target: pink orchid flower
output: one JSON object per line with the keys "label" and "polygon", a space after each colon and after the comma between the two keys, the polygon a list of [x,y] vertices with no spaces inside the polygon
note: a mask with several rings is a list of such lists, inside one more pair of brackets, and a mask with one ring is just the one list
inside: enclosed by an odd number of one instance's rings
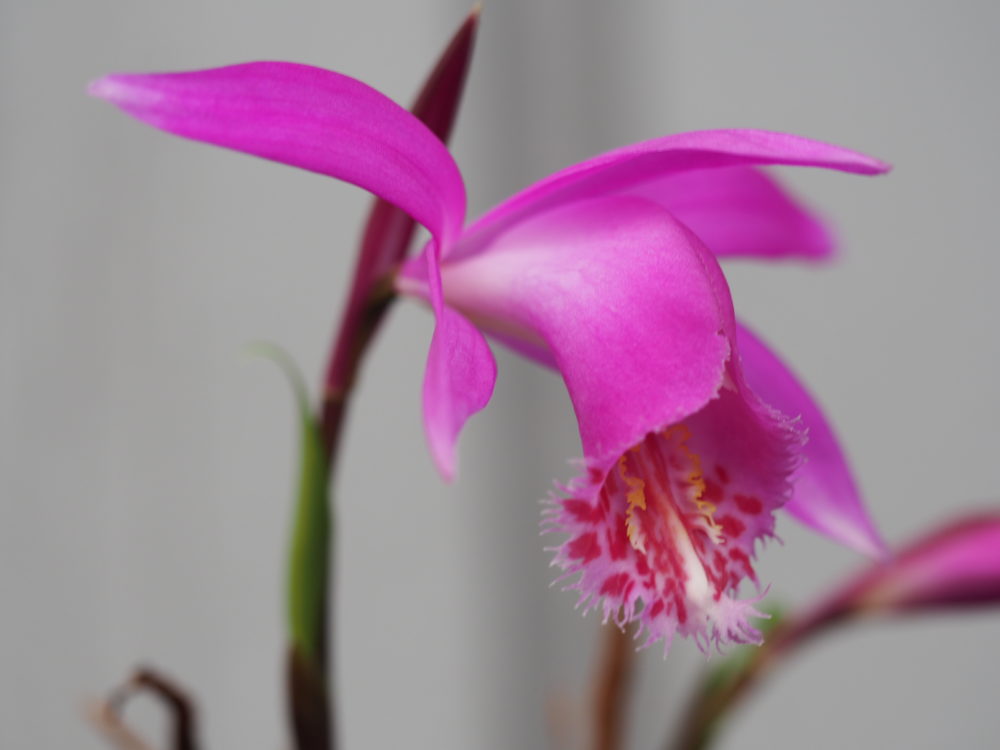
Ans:
{"label": "pink orchid flower", "polygon": [[445,146],[415,117],[372,88],[344,75],[298,64],[263,62],[185,73],[110,76],[93,83],[91,91],[147,124],[176,134],[325,174],[357,185],[395,204],[427,228],[432,237],[421,255],[407,262],[397,276],[398,291],[428,301],[436,317],[423,386],[423,414],[431,454],[446,479],[455,475],[457,435],[468,418],[485,406],[492,394],[497,368],[483,333],[563,375],[578,419],[585,462],[584,474],[552,499],[545,526],[568,534],[554,561],[577,580],[570,586],[620,625],[638,620],[651,642],[681,633],[702,643],[759,642],[752,602],[736,598],[743,579],[757,580],[752,565],[756,543],[773,535],[774,512],[782,506],[817,531],[872,555],[883,549],[830,427],[810,396],[764,344],[738,323],[717,256],[823,259],[833,251],[825,229],[754,165],[777,164],[822,167],[860,174],[885,173],[885,163],[842,148],[790,135],[750,130],[722,130],[682,134],[631,145],[565,169],[525,189],[465,227],[466,196],[461,174]]}
{"label": "pink orchid flower", "polygon": [[866,616],[897,615],[996,606],[1000,603],[1000,509],[991,508],[952,519],[902,548],[886,560],[878,560],[852,576],[797,617],[786,618],[774,633],[774,639],[768,644],[773,653],[787,654],[833,626]]}
{"label": "pink orchid flower", "polygon": [[1000,510],[990,509],[952,520],[907,546],[886,563],[872,566],[852,580],[820,608],[826,619],[834,620],[849,613],[901,612],[995,605],[1000,603]]}

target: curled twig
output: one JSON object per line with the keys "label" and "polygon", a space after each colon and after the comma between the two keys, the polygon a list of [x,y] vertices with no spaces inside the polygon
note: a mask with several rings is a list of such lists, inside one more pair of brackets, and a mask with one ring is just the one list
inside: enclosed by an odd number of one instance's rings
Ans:
{"label": "curled twig", "polygon": [[158,698],[167,707],[171,720],[170,741],[168,747],[172,750],[198,750],[199,746],[196,740],[197,717],[193,701],[185,690],[171,680],[149,668],[139,668],[128,681],[114,690],[106,701],[93,703],[87,707],[87,715],[91,722],[112,745],[120,750],[154,750],[153,746],[126,725],[123,716],[124,705],[138,692],[148,692]]}

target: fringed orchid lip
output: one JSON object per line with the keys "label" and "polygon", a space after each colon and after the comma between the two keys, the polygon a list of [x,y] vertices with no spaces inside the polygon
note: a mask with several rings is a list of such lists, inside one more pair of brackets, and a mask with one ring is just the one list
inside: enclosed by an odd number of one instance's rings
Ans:
{"label": "fringed orchid lip", "polygon": [[[787,500],[789,465],[798,437],[787,424],[770,422],[732,380],[724,384],[717,397],[687,419],[650,433],[626,450],[606,469],[592,465],[586,474],[549,499],[543,530],[566,535],[554,558],[587,609],[597,607],[620,627],[637,620],[647,646],[662,639],[667,649],[675,634],[692,637],[704,651],[731,643],[759,643],[761,635],[750,620],[764,616],[753,607],[762,595],[753,565],[758,544],[774,536],[774,512]],[[756,598],[739,599],[739,589],[746,580],[758,587]]]}
{"label": "fringed orchid lip", "polygon": [[758,615],[751,601],[737,598],[742,581],[758,582],[752,565],[757,543],[773,536],[774,514],[791,496],[790,474],[797,467],[803,436],[794,421],[763,404],[747,386],[738,354],[737,329],[728,290],[717,261],[688,229],[656,203],[631,195],[585,200],[528,218],[493,238],[489,251],[445,260],[441,268],[447,302],[494,336],[540,352],[537,359],[557,369],[566,383],[580,424],[587,474],[551,502],[545,529],[567,535],[555,556],[588,607],[598,606],[620,625],[638,620],[650,642],[671,640],[676,633],[693,637],[704,648],[760,641],[750,618]]}
{"label": "fringed orchid lip", "polygon": [[[756,641],[751,603],[735,599],[738,582],[755,579],[751,564],[755,543],[773,534],[773,512],[791,497],[794,516],[821,533],[872,555],[883,550],[831,428],[806,390],[762,343],[738,326],[717,257],[825,259],[833,250],[830,232],[758,167],[764,165],[810,166],[868,175],[886,172],[889,165],[851,150],[787,134],[753,130],[718,130],[679,134],[627,146],[566,168],[524,189],[465,228],[466,194],[460,171],[444,145],[418,119],[369,86],[338,73],[293,63],[259,62],[200,71],[107,76],[89,90],[154,128],[349,181],[394,204],[428,229],[432,238],[422,254],[400,269],[399,289],[429,301],[436,320],[422,387],[424,425],[432,457],[444,478],[455,476],[457,438],[466,420],[488,404],[497,372],[485,333],[562,375],[577,415],[588,474],[556,506],[548,522],[571,536],[556,555],[559,565],[582,576],[575,586],[621,620],[639,619],[654,640],[681,632],[706,643]],[[793,416],[820,438],[804,448]]]}

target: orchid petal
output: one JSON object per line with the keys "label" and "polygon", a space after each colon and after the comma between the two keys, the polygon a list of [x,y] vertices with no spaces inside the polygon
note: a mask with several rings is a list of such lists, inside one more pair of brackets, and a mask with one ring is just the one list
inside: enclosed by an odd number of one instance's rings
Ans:
{"label": "orchid petal", "polygon": [[652,200],[668,209],[673,215],[692,230],[717,257],[756,257],[770,259],[793,257],[814,261],[829,258],[834,252],[834,242],[830,230],[786,191],[770,176],[760,169],[744,166],[684,171],[639,184],[626,192]]}
{"label": "orchid petal", "polygon": [[905,548],[891,562],[872,568],[856,585],[852,599],[854,608],[904,610],[976,605],[1000,604],[1000,511],[992,510],[954,521]]}
{"label": "orchid petal", "polygon": [[379,92],[352,78],[311,66],[277,62],[256,62],[193,72],[107,76],[90,85],[90,93],[111,102],[146,124],[190,139],[210,143],[341,179],[359,186],[396,205],[425,226],[444,245],[455,239],[464,221],[465,195],[460,172],[444,145],[422,122]]}
{"label": "orchid petal", "polygon": [[159,129],[320,173],[356,184],[402,209],[432,232],[434,250],[428,254],[428,269],[437,324],[431,344],[423,388],[425,427],[437,466],[448,479],[455,473],[454,441],[463,422],[488,401],[495,379],[495,364],[482,335],[456,313],[443,307],[437,261],[440,250],[458,236],[464,219],[465,195],[460,173],[446,147],[419,119],[367,85],[348,77],[322,69],[290,63],[260,62],[185,73],[107,76],[91,85],[90,93],[109,100],[138,119]]}
{"label": "orchid petal", "polygon": [[[735,322],[728,288],[716,261],[698,239],[659,205],[635,197],[618,195],[566,205],[516,224],[494,239],[489,252],[448,261],[441,274],[447,300],[488,332],[540,352],[546,349],[563,377],[577,415],[587,471],[552,498],[543,528],[568,536],[556,550],[555,563],[570,575],[584,607],[597,607],[620,625],[638,620],[649,644],[679,634],[693,637],[703,646],[759,641],[753,602],[737,596],[741,582],[756,579],[752,566],[757,544],[773,535],[774,513],[790,495],[789,479],[802,438],[789,419],[764,405],[746,385],[735,354]],[[403,277],[415,280],[413,268],[405,268]]]}
{"label": "orchid petal", "polygon": [[[452,38],[429,75],[411,109],[412,114],[427,126],[436,137],[446,144],[452,132],[464,90],[479,22],[480,10],[475,7]],[[364,284],[356,284],[355,291],[365,295],[370,284],[388,270],[395,267],[405,256],[416,229],[414,220],[405,212],[381,199],[376,199],[372,205],[361,242],[360,261],[367,264]],[[359,275],[364,269],[358,268]]]}
{"label": "orchid petal", "polygon": [[685,171],[745,165],[775,164],[820,167],[858,174],[874,175],[886,172],[890,167],[886,163],[847,149],[794,135],[756,130],[718,130],[684,133],[643,142],[609,152],[564,169],[528,187],[491,210],[470,227],[460,248],[448,249],[457,256],[477,253],[506,227],[535,213],[562,203],[624,191],[669,174]]}
{"label": "orchid petal", "polygon": [[443,304],[439,263],[435,244],[431,243],[424,255],[432,305],[436,318],[436,325],[428,355],[422,393],[425,430],[433,459],[442,476],[449,481],[455,477],[457,462],[455,447],[459,433],[470,416],[484,408],[491,398],[496,379],[496,364],[488,345],[480,332],[461,314]]}
{"label": "orchid petal", "polygon": [[741,323],[738,327],[738,343],[745,375],[750,386],[764,402],[793,418],[797,416],[808,433],[808,440],[802,451],[804,459],[793,478],[794,490],[792,498],[784,508],[797,520],[821,534],[871,557],[885,557],[886,547],[868,513],[845,455],[831,425],[818,404],[801,382],[767,345]]}
{"label": "orchid petal", "polygon": [[[638,198],[616,196],[562,207],[513,227],[496,241],[489,252],[444,265],[443,282],[448,303],[466,314],[483,329],[550,352],[565,380],[578,417],[585,456],[592,460],[615,455],[643,438],[646,433],[697,411],[718,392],[730,346],[722,332],[724,315],[705,270],[697,239],[660,207]],[[414,276],[414,269],[407,267],[402,275]]]}
{"label": "orchid petal", "polygon": [[788,631],[787,640],[798,646],[831,625],[858,615],[873,613],[914,612],[1000,604],[1000,510],[994,508],[952,520],[903,548],[890,559],[872,564],[843,583],[808,609]]}
{"label": "orchid petal", "polygon": [[[736,324],[728,287],[715,258],[685,226],[657,204],[634,196],[616,195],[568,204],[512,225],[493,239],[488,252],[448,260],[441,273],[446,300],[485,331],[561,372],[578,418],[587,472],[552,499],[544,528],[567,535],[554,560],[569,575],[580,574],[573,585],[587,606],[597,606],[620,624],[638,620],[649,642],[670,640],[675,633],[694,637],[703,646],[759,641],[752,601],[737,598],[741,581],[756,579],[752,565],[757,544],[773,535],[774,512],[786,502],[802,436],[791,420],[763,403],[745,383],[736,352]],[[413,261],[401,271],[400,291],[434,297],[421,265]]]}

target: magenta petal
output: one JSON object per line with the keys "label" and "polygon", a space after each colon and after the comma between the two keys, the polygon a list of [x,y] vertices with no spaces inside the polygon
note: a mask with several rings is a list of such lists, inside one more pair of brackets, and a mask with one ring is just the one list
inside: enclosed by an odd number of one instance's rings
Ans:
{"label": "magenta petal", "polygon": [[423,386],[424,426],[433,459],[443,477],[449,481],[454,478],[457,467],[455,447],[459,433],[470,416],[484,408],[491,398],[496,379],[496,364],[488,345],[481,333],[460,314],[443,303],[436,244],[432,242],[423,255],[429,285],[430,299],[436,318],[436,325],[428,355]]}
{"label": "magenta petal", "polygon": [[800,381],[757,336],[741,324],[738,328],[738,343],[747,382],[762,400],[790,417],[801,417],[801,425],[808,431],[808,440],[803,450],[804,461],[795,474],[793,497],[784,507],[794,518],[818,532],[869,556],[880,557],[886,555],[886,548],[869,515],[848,463],[834,432],[819,406]]}
{"label": "magenta petal", "polygon": [[730,346],[723,332],[725,312],[721,307],[697,239],[660,207],[641,199],[617,196],[566,206],[511,227],[486,252],[457,261],[450,260],[443,266],[443,281],[447,303],[464,312],[484,330],[540,351],[549,350],[566,383],[578,418],[585,455],[591,460],[612,459],[652,431],[697,411],[719,391]]}
{"label": "magenta petal", "polygon": [[277,62],[257,62],[193,72],[107,76],[91,84],[90,93],[114,103],[124,111],[151,126],[197,141],[207,142],[345,180],[366,189],[401,208],[426,227],[445,245],[456,237],[464,220],[465,194],[460,172],[444,145],[421,121],[380,93],[353,78],[310,66]]}
{"label": "magenta petal", "polygon": [[[786,502],[801,436],[787,418],[760,402],[744,382],[736,354],[735,322],[728,288],[717,262],[696,237],[661,206],[634,196],[615,195],[568,204],[521,221],[494,237],[486,252],[465,256],[460,250],[442,265],[442,283],[446,300],[483,329],[534,358],[554,365],[563,376],[578,418],[586,465],[586,473],[553,498],[544,527],[568,537],[556,550],[555,563],[571,576],[585,606],[596,606],[620,624],[638,621],[649,644],[679,634],[693,637],[703,648],[735,642],[759,642],[753,599],[738,598],[742,581],[756,581],[752,563],[758,544],[772,535],[775,511]],[[413,262],[403,270],[401,289],[434,298],[433,284],[420,286],[425,273]],[[433,245],[423,257],[431,264]]]}
{"label": "magenta petal", "polygon": [[776,164],[820,167],[858,174],[874,175],[888,171],[890,167],[884,162],[844,148],[788,134],[754,130],[717,130],[684,133],[643,142],[609,152],[564,169],[530,186],[493,209],[472,225],[467,234],[472,235],[455,253],[473,254],[507,226],[531,214],[561,203],[623,191],[675,172],[735,166]]}
{"label": "magenta petal", "polygon": [[905,547],[887,561],[875,563],[851,578],[807,611],[789,631],[791,642],[802,642],[831,625],[856,614],[887,612],[905,612],[1000,604],[1000,509],[991,509],[951,521]]}
{"label": "magenta petal", "polygon": [[833,238],[828,228],[783,189],[778,182],[761,170],[753,167],[740,166],[726,168],[683,171],[640,184],[628,191],[661,204],[694,232],[717,257],[754,257],[772,259],[795,257],[807,260],[822,260],[832,255],[834,248]]}
{"label": "magenta petal", "polygon": [[424,424],[431,452],[436,465],[445,479],[450,480],[455,476],[457,464],[455,446],[460,430],[469,417],[486,406],[492,394],[496,378],[496,365],[491,352],[482,335],[461,314],[445,307],[438,317],[428,356],[423,387]]}
{"label": "magenta petal", "polygon": [[911,609],[988,604],[1000,604],[1000,512],[994,510],[952,522],[905,548],[889,563],[874,568],[858,582],[851,598],[854,606],[865,609]]}

